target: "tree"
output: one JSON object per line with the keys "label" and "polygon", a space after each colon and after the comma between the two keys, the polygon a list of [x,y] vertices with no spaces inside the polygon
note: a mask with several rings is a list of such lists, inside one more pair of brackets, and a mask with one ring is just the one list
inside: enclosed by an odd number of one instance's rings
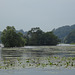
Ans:
{"label": "tree", "polygon": [[45,33],[38,27],[34,28],[30,28],[32,29],[29,31],[28,30],[27,39],[27,44],[30,45],[41,45],[42,34]]}
{"label": "tree", "polygon": [[54,35],[53,32],[48,32],[44,33],[42,40],[43,38],[43,45],[57,45],[60,41],[57,36]]}
{"label": "tree", "polygon": [[55,45],[59,43],[60,41],[57,36],[54,35],[53,32],[44,32],[38,27],[34,28],[32,28],[29,32],[28,30],[27,41],[27,45]]}
{"label": "tree", "polygon": [[21,33],[16,33],[16,31],[13,25],[11,28],[11,26],[7,26],[6,29],[4,29],[1,36],[1,40],[5,47],[20,47],[25,45],[25,41],[24,38],[23,38]]}

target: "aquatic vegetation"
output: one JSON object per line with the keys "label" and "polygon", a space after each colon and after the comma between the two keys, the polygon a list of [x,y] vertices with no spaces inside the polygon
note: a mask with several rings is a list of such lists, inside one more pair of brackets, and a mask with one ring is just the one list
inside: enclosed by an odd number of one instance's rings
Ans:
{"label": "aquatic vegetation", "polygon": [[27,60],[26,63],[29,63],[29,60]]}
{"label": "aquatic vegetation", "polygon": [[[19,58],[15,59],[17,60],[13,62],[16,62],[14,64],[10,62],[12,60],[8,60],[7,61],[6,60],[3,61],[2,59],[0,62],[0,69],[8,69],[12,68],[10,69],[21,68],[32,68],[30,67],[38,68],[36,67],[41,68],[45,68],[49,67],[47,68],[56,67],[54,66],[61,68],[61,67],[66,68],[70,68],[68,67],[73,68],[75,68],[75,57],[55,57],[51,56],[53,57],[41,57],[35,58],[35,61],[34,58],[30,58],[30,56],[28,60],[28,58],[23,58],[23,60],[19,60]],[[7,62],[8,61],[10,63],[7,63]],[[4,63],[6,62],[6,64]],[[65,60],[66,60],[66,61],[65,62]],[[70,62],[70,60],[71,60],[71,61]]]}

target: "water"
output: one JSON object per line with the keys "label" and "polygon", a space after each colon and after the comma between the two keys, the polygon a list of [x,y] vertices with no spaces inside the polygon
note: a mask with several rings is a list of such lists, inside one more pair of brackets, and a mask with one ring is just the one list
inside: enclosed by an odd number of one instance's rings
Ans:
{"label": "water", "polygon": [[75,46],[75,45],[71,44],[59,44],[56,46]]}
{"label": "water", "polygon": [[62,74],[67,75],[75,75],[75,46],[26,46],[22,48],[3,48],[1,49],[0,47],[0,70],[1,68],[0,73],[0,75],[26,75],[24,74],[29,75],[36,75],[34,74],[39,75],[37,74],[42,75],[64,75]]}
{"label": "water", "polygon": [[20,70],[0,70],[0,75],[75,75],[75,70],[69,70],[71,69],[63,70],[44,70],[38,69],[40,70],[36,69],[24,69]]}

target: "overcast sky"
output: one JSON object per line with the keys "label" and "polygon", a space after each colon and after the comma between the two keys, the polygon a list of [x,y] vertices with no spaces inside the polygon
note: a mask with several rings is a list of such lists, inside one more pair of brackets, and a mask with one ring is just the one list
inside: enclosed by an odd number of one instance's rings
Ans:
{"label": "overcast sky", "polygon": [[22,30],[27,31],[29,30],[33,27],[39,27],[43,30],[45,31],[49,31],[55,28],[56,28],[66,25],[70,25],[75,24],[75,0],[0,0],[0,31],[1,31],[7,27],[5,26],[15,26],[15,28],[19,30],[20,29],[24,29]]}

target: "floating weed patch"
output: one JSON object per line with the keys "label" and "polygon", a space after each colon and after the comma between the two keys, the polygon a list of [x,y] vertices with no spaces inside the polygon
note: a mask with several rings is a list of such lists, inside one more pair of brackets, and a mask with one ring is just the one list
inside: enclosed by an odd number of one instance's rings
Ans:
{"label": "floating weed patch", "polygon": [[[20,58],[16,58],[16,61],[11,61],[11,59],[7,60],[0,60],[0,69],[10,69],[23,68],[32,68],[30,67],[39,68],[45,68],[49,67],[47,68],[56,67],[62,68],[60,67],[65,68],[75,68],[75,57],[57,57],[59,56],[55,57],[51,56],[53,57],[37,57],[33,58],[35,57],[23,58],[18,59]],[[20,61],[20,59],[21,59],[21,60]]]}
{"label": "floating weed patch", "polygon": [[26,63],[29,63],[29,60],[27,60]]}

